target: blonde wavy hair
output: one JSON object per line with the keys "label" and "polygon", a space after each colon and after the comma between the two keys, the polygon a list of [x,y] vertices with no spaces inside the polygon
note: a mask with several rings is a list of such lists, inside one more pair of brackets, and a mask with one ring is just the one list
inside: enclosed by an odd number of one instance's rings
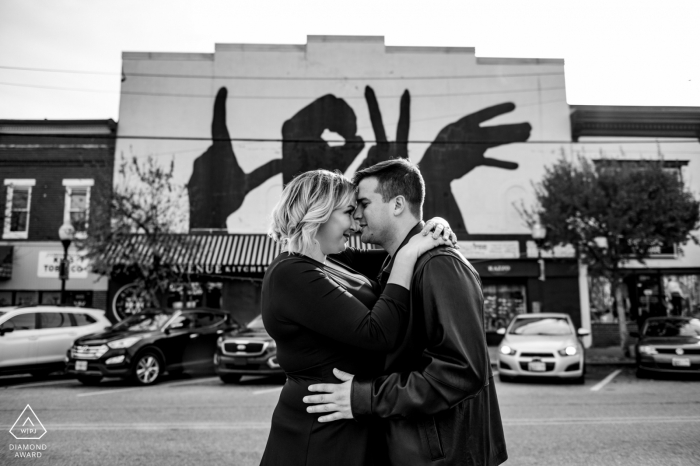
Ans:
{"label": "blonde wavy hair", "polygon": [[280,200],[272,211],[272,220],[268,235],[275,241],[281,244],[284,250],[291,253],[306,254],[314,245],[315,236],[320,226],[328,221],[333,211],[354,201],[355,188],[351,181],[346,178],[339,172],[333,172],[321,169],[306,172],[295,177],[284,189]]}

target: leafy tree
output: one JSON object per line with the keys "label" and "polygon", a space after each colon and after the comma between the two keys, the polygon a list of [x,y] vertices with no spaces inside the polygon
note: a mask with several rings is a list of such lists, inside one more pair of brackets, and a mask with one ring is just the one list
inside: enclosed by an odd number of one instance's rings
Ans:
{"label": "leafy tree", "polygon": [[537,205],[532,209],[521,208],[521,213],[530,225],[538,219],[547,229],[546,245],[551,246],[572,244],[593,273],[604,276],[611,283],[611,293],[615,299],[623,350],[627,340],[626,311],[622,292],[622,281],[626,273],[624,264],[634,259],[642,263],[650,256],[651,248],[665,244],[675,244],[682,254],[681,246],[691,239],[698,244],[698,239],[690,233],[700,225],[700,203],[685,187],[678,173],[664,169],[663,160],[630,162],[605,159],[596,164],[581,156],[572,159],[563,157],[552,166],[546,168],[541,182],[535,185]]}
{"label": "leafy tree", "polygon": [[[146,303],[165,306],[170,284],[186,282],[189,278],[162,260],[167,247],[174,247],[173,240],[166,246],[165,237],[172,238],[172,233],[187,232],[188,219],[186,214],[188,210],[185,186],[176,182],[174,174],[174,163],[163,165],[150,155],[144,159],[122,157],[117,166],[116,182],[107,198],[95,200],[91,214],[89,234],[78,241],[78,245],[84,250],[95,272],[114,277],[127,277],[135,282],[137,289],[136,293],[142,297]],[[139,247],[134,247],[136,238],[142,240]],[[179,237],[177,246],[182,246],[183,239]],[[100,180],[111,184],[113,180]]]}

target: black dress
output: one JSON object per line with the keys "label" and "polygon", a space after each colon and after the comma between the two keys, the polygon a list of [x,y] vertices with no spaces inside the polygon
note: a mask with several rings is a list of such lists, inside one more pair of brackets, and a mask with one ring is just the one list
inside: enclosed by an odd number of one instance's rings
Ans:
{"label": "black dress", "polygon": [[377,375],[382,372],[385,352],[393,348],[406,320],[409,297],[409,290],[397,285],[389,284],[378,299],[378,284],[334,260],[332,269],[306,256],[282,253],[271,264],[264,278],[262,293],[262,315],[266,329],[276,342],[278,362],[285,371],[287,379],[272,417],[271,430],[261,464],[265,466],[363,466],[372,463],[370,452],[371,426],[354,420],[345,420],[323,423],[316,421],[322,414],[308,414],[302,397],[315,394],[308,391],[308,386],[317,383],[339,383],[331,371],[335,368],[354,374]]}

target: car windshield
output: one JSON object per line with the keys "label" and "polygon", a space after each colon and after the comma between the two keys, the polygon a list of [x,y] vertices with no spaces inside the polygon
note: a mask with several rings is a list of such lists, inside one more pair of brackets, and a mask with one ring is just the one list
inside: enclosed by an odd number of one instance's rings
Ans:
{"label": "car windshield", "polygon": [[700,336],[700,319],[669,319],[651,320],[647,320],[644,335],[652,337],[665,337],[688,336]]}
{"label": "car windshield", "polygon": [[543,317],[541,318],[519,318],[514,321],[509,330],[509,334],[520,335],[544,335],[549,336],[570,335],[572,331],[567,318],[549,317]]}
{"label": "car windshield", "polygon": [[171,316],[172,314],[151,312],[143,312],[136,314],[113,326],[113,330],[134,331],[152,331],[161,328]]}
{"label": "car windshield", "polygon": [[246,327],[250,329],[263,329],[264,331],[264,326],[262,318],[262,316],[257,316],[257,317],[247,324]]}

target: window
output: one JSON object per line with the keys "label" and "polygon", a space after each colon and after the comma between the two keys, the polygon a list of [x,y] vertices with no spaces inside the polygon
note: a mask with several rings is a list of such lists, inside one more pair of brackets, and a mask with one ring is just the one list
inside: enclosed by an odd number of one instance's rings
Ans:
{"label": "window", "polygon": [[44,329],[66,327],[70,327],[71,323],[69,318],[67,314],[62,313],[58,312],[44,312],[40,314],[40,328]]}
{"label": "window", "polygon": [[10,319],[2,324],[1,329],[14,329],[15,331],[20,330],[32,330],[36,328],[36,313],[28,313],[15,316]]}
{"label": "window", "polygon": [[17,291],[15,294],[15,305],[19,306],[24,305],[31,305],[38,304],[38,291]]}
{"label": "window", "polygon": [[64,179],[62,184],[66,187],[64,217],[64,223],[71,223],[78,235],[86,235],[88,227],[89,215],[90,196],[91,188],[95,181],[91,179]]}
{"label": "window", "polygon": [[6,196],[5,215],[3,233],[3,239],[26,239],[28,235],[31,201],[32,188],[35,184],[35,180],[31,179],[6,179],[4,183],[6,187]]}
{"label": "window", "polygon": [[90,325],[96,322],[96,320],[91,316],[87,314],[72,314],[74,318],[76,326],[81,326]]}
{"label": "window", "polygon": [[13,305],[12,304],[12,291],[0,291],[0,307],[9,306]]}
{"label": "window", "polygon": [[221,324],[225,320],[226,316],[216,314],[206,313],[195,313],[195,328],[209,327],[214,326]]}

